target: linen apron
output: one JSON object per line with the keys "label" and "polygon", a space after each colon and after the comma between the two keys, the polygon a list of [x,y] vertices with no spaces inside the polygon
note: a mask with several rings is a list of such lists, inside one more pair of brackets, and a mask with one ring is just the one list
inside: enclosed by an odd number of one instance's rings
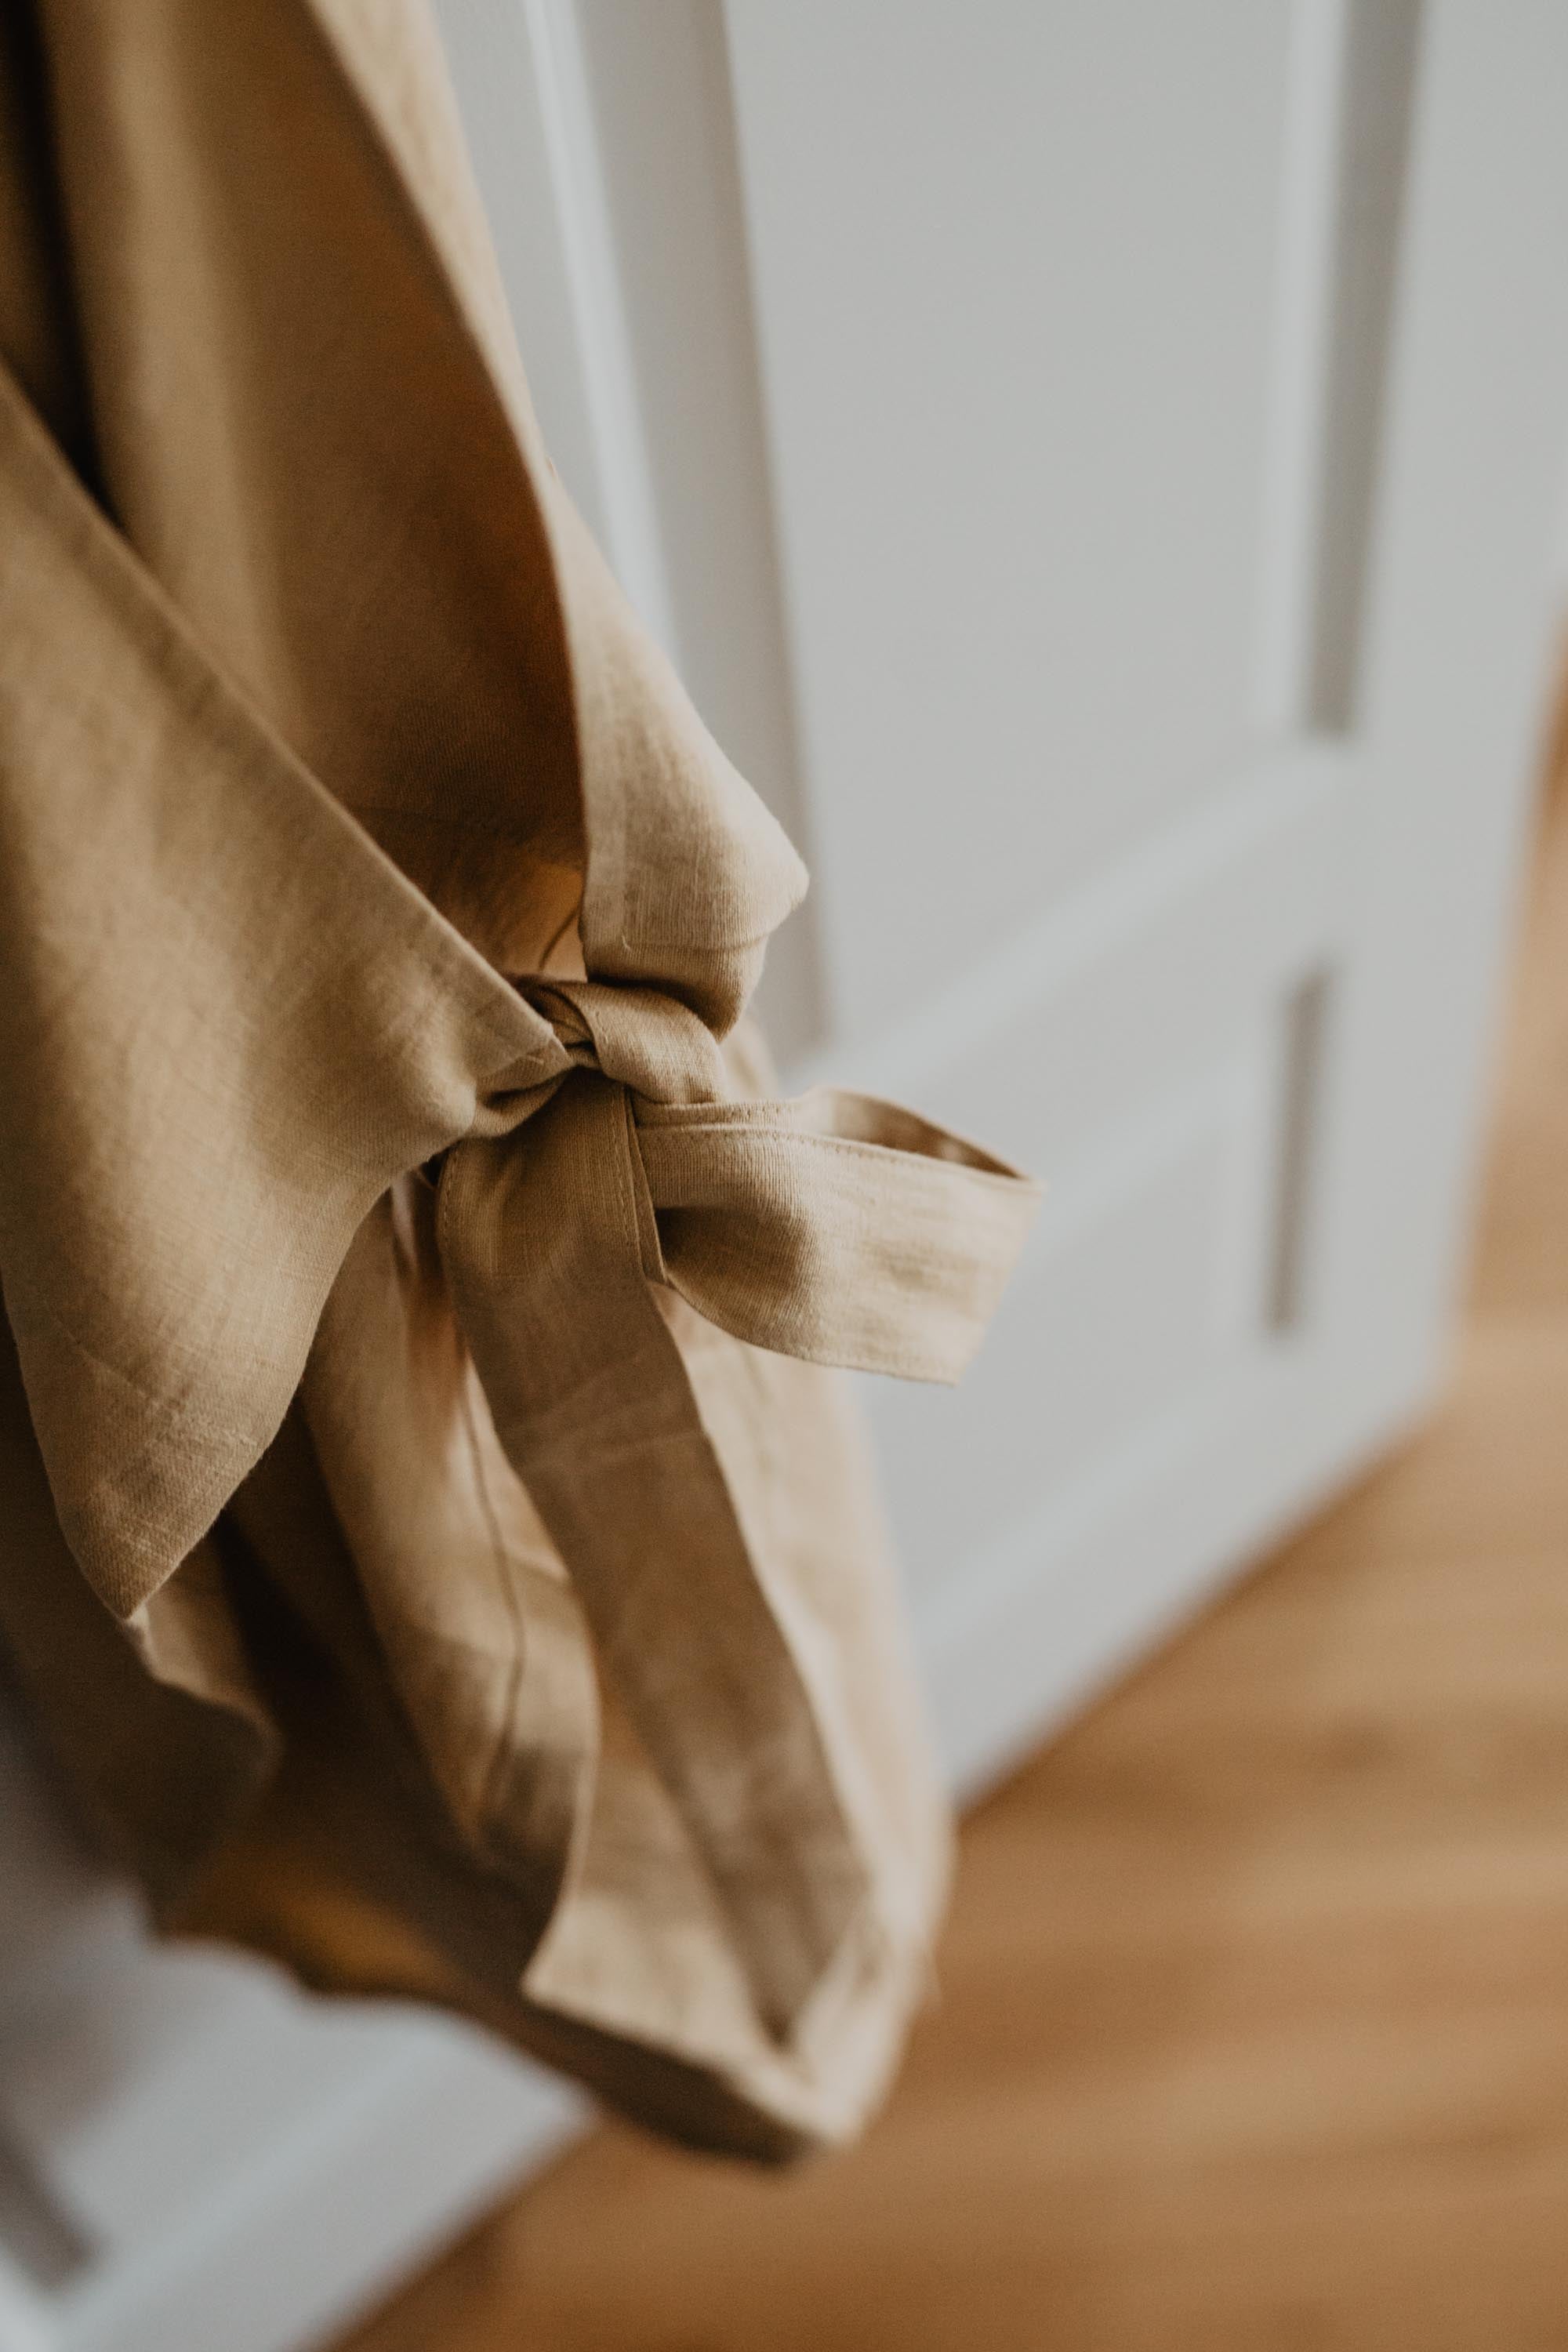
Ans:
{"label": "linen apron", "polygon": [[541,447],[430,23],[407,0],[5,0],[0,8],[0,1265],[11,1343],[0,1366],[0,1635],[95,1827],[170,1927],[237,1937],[324,1987],[419,1995],[480,2020],[646,2121],[701,2145],[775,2157],[852,2133],[879,2093],[921,1989],[946,1843],[874,1506],[837,1366],[952,1380],[974,1349],[1033,1213],[1035,1188],[985,1153],[887,1105],[827,1090],[780,1103],[743,1013],[768,938],[804,891],[800,861],[708,735],[596,555]]}

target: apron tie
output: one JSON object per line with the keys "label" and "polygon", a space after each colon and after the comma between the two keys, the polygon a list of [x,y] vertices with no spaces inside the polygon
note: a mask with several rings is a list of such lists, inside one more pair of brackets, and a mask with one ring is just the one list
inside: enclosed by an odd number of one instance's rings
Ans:
{"label": "apron tie", "polygon": [[[724,1447],[767,1441],[721,1408],[738,1376],[732,1340],[814,1362],[936,1381],[954,1381],[974,1351],[1036,1213],[1040,1189],[996,1159],[893,1106],[826,1087],[789,1102],[733,1099],[717,1038],[690,1007],[658,990],[588,982],[525,982],[521,992],[559,1044],[561,1074],[510,1133],[467,1139],[448,1153],[439,1179],[438,1244],[456,1306],[505,1452],[531,1495],[574,1581],[604,1665],[703,1857],[760,2012],[784,2039],[866,1904],[870,1882],[785,1631],[769,1551],[788,1534],[744,1523],[725,1470]],[[670,1293],[694,1310],[678,1341]]]}

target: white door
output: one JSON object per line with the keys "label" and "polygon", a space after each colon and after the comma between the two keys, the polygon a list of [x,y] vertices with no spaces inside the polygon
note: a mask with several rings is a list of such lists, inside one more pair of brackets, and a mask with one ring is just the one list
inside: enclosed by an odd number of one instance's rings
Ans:
{"label": "white door", "polygon": [[[1568,415],[1568,9],[1551,0],[438,0],[546,436],[622,575],[728,748],[781,811],[817,875],[767,979],[771,1024],[790,1064],[903,1096],[1047,1175],[1051,1205],[991,1342],[957,1396],[885,1387],[869,1397],[941,1727],[955,1775],[973,1782],[1006,1758],[1417,1413],[1442,1373],[1554,614],[1550,581]],[[115,1899],[77,1878],[15,1801],[0,1868],[56,1888],[26,1949],[0,1942],[1,2352],[284,2351],[401,2261],[523,2148],[564,2127],[565,2105],[466,2037],[313,2010],[237,1962],[147,1953]]]}
{"label": "white door", "polygon": [[1568,9],[1548,0],[445,0],[441,16],[547,436],[635,599],[668,644],[714,730],[795,831],[816,879],[769,980],[773,1028],[795,1066],[899,1095],[1022,1160],[1053,1188],[1037,1246],[958,1397],[887,1386],[870,1404],[945,1744],[960,1778],[984,1776],[1412,1419],[1441,1377],[1484,1108],[1484,1076],[1548,669],[1551,567],[1568,419]]}

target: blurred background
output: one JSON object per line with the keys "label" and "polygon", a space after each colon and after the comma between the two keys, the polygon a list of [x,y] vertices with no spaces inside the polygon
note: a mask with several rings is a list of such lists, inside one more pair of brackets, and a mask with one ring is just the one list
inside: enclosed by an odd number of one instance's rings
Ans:
{"label": "blurred background", "polygon": [[442,34],[546,437],[563,476],[719,738],[786,822],[816,877],[767,973],[765,1012],[791,1082],[835,1076],[909,1100],[1047,1177],[1049,1204],[981,1361],[958,1394],[868,1390],[935,1724],[968,1826],[938,1991],[890,2109],[861,2150],[779,2182],[655,2149],[456,2027],[384,2008],[312,2003],[262,1969],[204,1949],[151,1950],[130,1900],[74,1848],[14,1708],[0,1716],[0,2352],[805,2352],[1519,2351],[1568,2342],[1568,793],[1552,736],[1568,561],[1568,10],[1545,0],[438,0]]}

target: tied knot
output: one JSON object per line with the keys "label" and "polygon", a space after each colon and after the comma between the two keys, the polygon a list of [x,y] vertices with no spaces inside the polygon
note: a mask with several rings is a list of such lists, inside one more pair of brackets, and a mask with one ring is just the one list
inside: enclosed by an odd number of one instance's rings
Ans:
{"label": "tied knot", "polygon": [[[1039,1188],[1000,1160],[893,1105],[826,1087],[784,1101],[739,1096],[713,1032],[680,1000],[651,987],[534,979],[521,992],[542,1026],[534,1079],[508,1133],[471,1136],[450,1150],[439,1177],[438,1241],[455,1303],[502,1444],[548,1527],[647,1751],[679,1806],[725,1911],[760,2015],[784,2039],[866,1910],[870,1881],[788,1638],[774,1613],[775,1574],[757,1549],[787,1538],[742,1509],[731,1486],[735,1415],[712,1377],[722,1337],[812,1363],[954,1381],[976,1348],[1036,1211]],[[686,1355],[659,1288],[678,1294],[712,1330]],[[749,1376],[739,1363],[721,1370],[745,1392]]]}
{"label": "tied knot", "polygon": [[[530,979],[520,992],[548,1027],[570,1070],[593,1071],[613,1084],[594,1108],[543,1108],[543,1121],[603,1131],[594,1195],[618,1213],[604,1221],[604,1247],[635,1250],[645,1278],[677,1290],[706,1319],[748,1343],[816,1362],[925,1380],[954,1381],[976,1349],[1038,1204],[1038,1187],[995,1157],[900,1108],[857,1093],[820,1087],[794,1100],[738,1099],[718,1039],[692,1008],[654,987]],[[490,1160],[491,1182],[463,1207],[490,1276],[509,1282],[521,1262],[503,1206],[539,1144],[537,1116]]]}
{"label": "tied knot", "polygon": [[716,1101],[731,1091],[719,1043],[698,1013],[678,998],[652,987],[584,981],[527,979],[517,985],[526,1003],[545,1021],[573,1066],[593,1069],[649,1100],[666,1103]]}

